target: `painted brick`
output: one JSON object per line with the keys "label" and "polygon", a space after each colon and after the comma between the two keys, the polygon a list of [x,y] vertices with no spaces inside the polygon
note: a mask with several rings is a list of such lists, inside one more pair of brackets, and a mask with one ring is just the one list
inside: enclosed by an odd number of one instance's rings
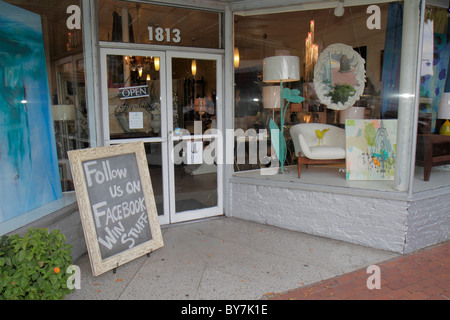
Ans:
{"label": "painted brick", "polygon": [[260,223],[278,226],[287,229],[330,238],[400,253],[410,252],[434,244],[447,240],[450,235],[450,216],[448,212],[450,195],[415,201],[383,199],[352,195],[322,192],[264,185],[254,185],[246,183],[231,182],[231,209],[227,215]]}

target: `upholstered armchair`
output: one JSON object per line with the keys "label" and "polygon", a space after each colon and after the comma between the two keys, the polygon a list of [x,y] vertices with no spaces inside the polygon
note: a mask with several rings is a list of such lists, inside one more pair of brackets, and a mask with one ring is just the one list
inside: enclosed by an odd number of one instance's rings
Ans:
{"label": "upholstered armchair", "polygon": [[295,151],[295,154],[298,159],[298,179],[301,175],[301,166],[304,164],[328,164],[345,163],[345,158],[346,152],[345,148],[346,144],[345,129],[330,125],[318,123],[301,123],[291,127],[290,132]]}

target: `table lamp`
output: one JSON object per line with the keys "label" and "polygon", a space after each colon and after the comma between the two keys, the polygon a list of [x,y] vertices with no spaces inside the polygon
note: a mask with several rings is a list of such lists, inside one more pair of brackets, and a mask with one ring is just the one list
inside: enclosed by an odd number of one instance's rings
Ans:
{"label": "table lamp", "polygon": [[438,118],[441,119],[446,119],[445,123],[444,123],[440,129],[440,134],[450,136],[450,120],[449,122],[450,116],[450,92],[445,92],[441,95],[440,100],[438,112]]}
{"label": "table lamp", "polygon": [[280,94],[280,90],[279,86],[264,86],[263,89],[263,107],[266,109],[272,109],[273,113],[273,120],[275,117],[274,115],[275,109],[280,110],[280,101],[281,99]]}
{"label": "table lamp", "polygon": [[71,148],[70,146],[69,127],[68,128],[69,122],[75,121],[75,106],[72,104],[67,104],[63,105],[52,105],[52,115],[53,121],[59,125],[59,133],[56,134],[57,138],[62,140],[57,144],[58,148],[61,148],[60,152],[63,159],[66,159],[66,154]]}
{"label": "table lamp", "polygon": [[268,57],[263,60],[263,81],[267,83],[280,83],[280,110],[281,114],[280,127],[279,129],[272,118],[270,125],[271,132],[274,130],[280,130],[282,134],[279,134],[279,141],[272,140],[273,144],[281,165],[281,171],[283,174],[284,168],[284,164],[286,157],[286,144],[283,133],[284,124],[286,109],[284,106],[282,95],[281,93],[283,89],[283,82],[291,82],[300,80],[300,75],[299,58],[296,56],[281,56],[276,56]]}

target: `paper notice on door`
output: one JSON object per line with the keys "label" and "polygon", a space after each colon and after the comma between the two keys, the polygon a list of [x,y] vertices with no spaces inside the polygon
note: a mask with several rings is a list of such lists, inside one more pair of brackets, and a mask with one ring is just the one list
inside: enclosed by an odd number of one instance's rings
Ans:
{"label": "paper notice on door", "polygon": [[129,112],[129,128],[132,129],[143,129],[143,112]]}
{"label": "paper notice on door", "polygon": [[203,152],[203,141],[192,141],[188,140],[187,143],[186,148],[187,148],[186,152],[186,156],[187,164],[202,164],[203,160],[202,156]]}

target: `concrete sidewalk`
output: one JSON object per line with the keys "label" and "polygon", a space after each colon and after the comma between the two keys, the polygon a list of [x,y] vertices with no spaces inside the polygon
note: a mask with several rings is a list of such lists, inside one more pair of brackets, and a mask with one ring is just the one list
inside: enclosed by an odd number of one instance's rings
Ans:
{"label": "concrete sidewalk", "polygon": [[[228,217],[219,217],[163,228],[164,247],[153,252],[150,257],[144,256],[117,268],[116,273],[109,271],[97,277],[92,276],[89,259],[87,254],[75,262],[81,268],[81,288],[66,296],[68,300],[118,299],[197,300],[257,300],[268,297],[291,298],[285,295],[275,295],[274,292],[285,292],[295,288],[306,286],[328,279],[366,268],[371,265],[398,257],[398,254],[287,230]],[[364,274],[366,278],[370,275]]]}
{"label": "concrete sidewalk", "polygon": [[[363,268],[355,271],[283,293],[277,294],[265,294],[266,299],[283,300],[450,300],[450,242],[445,242],[405,256],[400,256],[378,264],[380,277],[380,288],[368,289],[367,280],[374,273],[367,273],[367,269]],[[368,283],[375,284],[372,278]]]}

